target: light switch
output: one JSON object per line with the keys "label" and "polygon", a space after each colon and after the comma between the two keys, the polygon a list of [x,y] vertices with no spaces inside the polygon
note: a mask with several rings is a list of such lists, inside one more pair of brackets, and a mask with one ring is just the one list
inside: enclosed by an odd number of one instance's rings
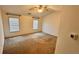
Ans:
{"label": "light switch", "polygon": [[72,39],[77,40],[78,38],[78,34],[76,33],[71,33],[70,36]]}

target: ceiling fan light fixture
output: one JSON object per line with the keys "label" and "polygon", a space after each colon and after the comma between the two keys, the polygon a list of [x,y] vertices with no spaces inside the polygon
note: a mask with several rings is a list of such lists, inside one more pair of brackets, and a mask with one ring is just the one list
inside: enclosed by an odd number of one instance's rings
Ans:
{"label": "ceiling fan light fixture", "polygon": [[43,9],[38,9],[38,12],[41,13],[43,12]]}
{"label": "ceiling fan light fixture", "polygon": [[38,11],[40,13],[41,13],[45,10],[43,9],[45,8],[42,7],[38,8],[37,12]]}

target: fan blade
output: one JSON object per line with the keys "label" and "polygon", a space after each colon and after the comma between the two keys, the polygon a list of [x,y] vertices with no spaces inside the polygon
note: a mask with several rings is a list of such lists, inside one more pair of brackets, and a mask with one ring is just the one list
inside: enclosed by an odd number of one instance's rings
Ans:
{"label": "fan blade", "polygon": [[34,8],[30,8],[29,10],[32,10],[38,7],[32,7]]}
{"label": "fan blade", "polygon": [[44,6],[40,5],[39,8],[40,9]]}
{"label": "fan blade", "polygon": [[44,8],[47,9],[47,5],[46,4]]}
{"label": "fan blade", "polygon": [[44,7],[44,8],[47,12],[48,10],[48,8],[46,4]]}

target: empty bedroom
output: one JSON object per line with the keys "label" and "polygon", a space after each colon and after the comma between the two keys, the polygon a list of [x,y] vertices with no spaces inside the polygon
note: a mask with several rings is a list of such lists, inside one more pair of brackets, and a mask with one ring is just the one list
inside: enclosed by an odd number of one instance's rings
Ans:
{"label": "empty bedroom", "polygon": [[[51,54],[55,52],[56,41],[57,37],[58,25],[58,20],[52,20],[52,16],[54,12],[55,14],[55,10],[51,8],[53,7],[51,6],[45,6],[39,5],[35,6],[37,5],[31,5],[19,6],[17,5],[13,6],[3,5],[5,6],[1,6],[2,10],[2,15],[3,21],[2,19],[3,23],[4,35],[5,40],[4,41],[3,53],[6,54]],[[48,18],[51,17],[50,19]]]}

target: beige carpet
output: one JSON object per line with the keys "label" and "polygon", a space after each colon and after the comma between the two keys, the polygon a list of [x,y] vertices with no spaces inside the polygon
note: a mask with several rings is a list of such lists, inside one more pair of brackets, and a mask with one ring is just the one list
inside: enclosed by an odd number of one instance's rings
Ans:
{"label": "beige carpet", "polygon": [[3,53],[6,54],[53,54],[55,50],[56,40],[57,38],[54,36],[43,33],[33,33],[35,34],[26,35],[14,37],[13,38],[9,38],[5,39],[4,49]]}

